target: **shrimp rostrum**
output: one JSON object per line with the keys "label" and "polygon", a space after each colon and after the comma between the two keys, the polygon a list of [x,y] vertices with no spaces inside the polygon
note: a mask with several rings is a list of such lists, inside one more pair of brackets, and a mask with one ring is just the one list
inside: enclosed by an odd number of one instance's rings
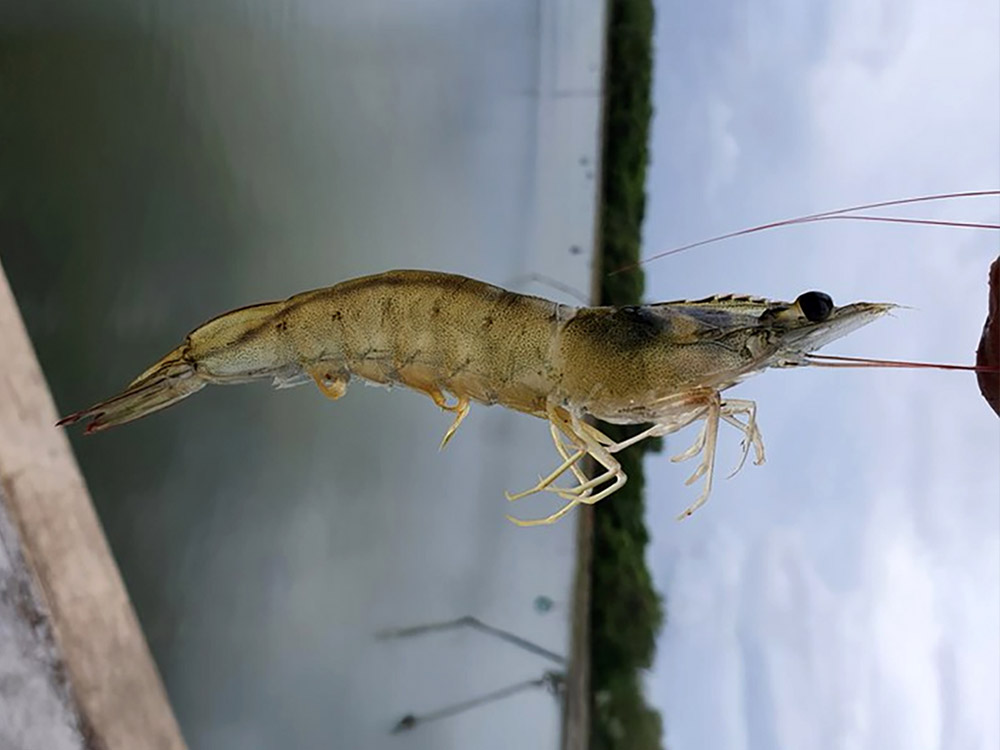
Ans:
{"label": "shrimp rostrum", "polygon": [[[709,498],[720,421],[733,426],[743,434],[743,460],[752,447],[757,465],[765,461],[754,401],[723,398],[721,393],[764,368],[809,365],[808,354],[887,313],[894,304],[862,302],[838,307],[822,292],[806,292],[790,303],[735,295],[625,307],[575,307],[512,292],[464,276],[404,269],[356,279],[275,302],[254,305],[222,314],[191,332],[183,343],[137,377],[122,393],[59,421],[61,425],[89,418],[87,433],[126,423],[172,405],[210,384],[228,385],[267,378],[280,388],[313,381],[328,398],[340,399],[354,377],[381,384],[399,384],[424,393],[454,417],[441,442],[444,447],[464,420],[472,402],[500,405],[547,420],[560,463],[528,490],[507,496],[510,501],[543,492],[555,493],[565,504],[546,518],[515,523],[529,525],[554,522],[579,504],[595,504],[625,485],[626,476],[614,455],[627,446],[703,422],[693,445],[672,460],[701,459],[688,484],[702,479],[701,493],[680,517],[688,516]],[[591,417],[610,423],[644,425],[635,436],[616,443],[593,425]],[[584,473],[587,456],[599,467],[592,477]],[[568,474],[572,485],[556,484]]]}

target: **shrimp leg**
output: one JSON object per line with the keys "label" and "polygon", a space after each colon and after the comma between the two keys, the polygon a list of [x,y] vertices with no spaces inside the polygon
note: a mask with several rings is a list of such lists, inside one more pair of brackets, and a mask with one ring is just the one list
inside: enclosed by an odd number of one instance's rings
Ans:
{"label": "shrimp leg", "polygon": [[[555,446],[561,457],[565,460],[569,459],[568,447],[563,441],[558,429],[554,424],[550,423],[550,432]],[[580,485],[587,482],[588,480],[579,467],[576,461],[569,467]]]}
{"label": "shrimp leg", "polygon": [[341,376],[335,376],[329,372],[324,368],[315,366],[305,369],[323,395],[332,400],[338,400],[346,393],[349,381],[349,378]]}
{"label": "shrimp leg", "polygon": [[[550,430],[556,447],[564,462],[535,486],[523,492],[507,496],[509,500],[519,499],[542,491],[553,492],[567,501],[558,511],[544,518],[526,521],[507,517],[520,526],[549,524],[559,519],[576,506],[582,504],[593,505],[618,490],[626,480],[619,463],[612,455],[647,438],[675,432],[698,420],[705,420],[693,444],[688,449],[672,458],[677,463],[702,454],[702,461],[686,482],[688,486],[704,476],[704,484],[698,498],[678,518],[687,517],[704,504],[711,493],[719,423],[726,420],[744,434],[743,454],[736,470],[741,469],[752,446],[755,454],[755,464],[764,463],[764,446],[756,421],[756,404],[752,401],[735,399],[723,402],[718,392],[706,389],[687,401],[697,407],[683,419],[676,422],[655,424],[635,435],[618,443],[573,413],[567,417],[557,408],[549,408]],[[584,455],[588,455],[604,467],[604,471],[591,479],[585,479],[577,464]],[[566,470],[572,470],[579,484],[571,488],[551,486]],[[561,435],[577,450],[571,454]],[[746,415],[746,421],[739,420],[736,415]],[[606,483],[603,489],[593,492]]]}
{"label": "shrimp leg", "polygon": [[[550,491],[566,499],[578,499],[590,495],[590,490],[605,482],[620,471],[619,465],[601,443],[615,445],[608,437],[575,416],[568,420],[560,412],[560,408],[549,406],[548,411],[552,439],[564,462],[530,489],[514,494],[504,493],[509,501],[515,501],[542,491]],[[578,461],[588,454],[597,459],[594,450],[603,451],[609,461],[598,459],[609,471],[589,481],[576,465]],[[567,470],[571,470],[579,483],[576,487],[568,488],[550,486]],[[563,443],[560,432],[566,435],[577,450],[570,456],[567,450],[567,446]],[[590,441],[581,435],[581,431],[592,437]]]}
{"label": "shrimp leg", "polygon": [[[564,461],[546,477],[540,479],[536,485],[527,490],[516,493],[505,492],[506,499],[512,502],[548,489],[550,485],[578,462],[588,451],[584,448],[578,448],[576,452],[569,456],[565,451],[565,447],[559,451],[564,457]],[[560,494],[565,493],[569,494],[573,490],[558,488],[553,490]]]}
{"label": "shrimp leg", "polygon": [[722,405],[720,395],[716,392],[711,394],[704,416],[705,422],[699,435],[692,447],[683,453],[672,458],[674,462],[686,460],[700,453],[703,457],[701,463],[692,475],[684,483],[689,486],[703,476],[705,477],[702,491],[698,497],[687,509],[677,516],[677,520],[681,520],[691,515],[706,502],[711,492],[719,422],[722,415]]}
{"label": "shrimp leg", "polygon": [[[616,491],[628,480],[619,463],[600,442],[611,442],[609,438],[574,415],[568,420],[561,414],[559,409],[550,407],[548,413],[550,421],[578,447],[577,453],[572,456],[548,478],[526,493],[520,493],[520,497],[546,489],[556,477],[564,472],[584,455],[589,455],[604,467],[605,473],[570,490],[559,489],[554,491],[569,501],[561,508],[547,517],[526,521],[507,516],[508,520],[520,526],[530,526],[550,524],[556,521],[582,502],[589,504],[595,503]],[[590,497],[590,490],[612,479],[608,487]]]}
{"label": "shrimp leg", "polygon": [[[470,409],[470,401],[468,397],[464,396],[458,397],[455,404],[449,405],[442,396],[439,402],[437,398],[434,399],[438,406],[444,410],[454,412],[456,415],[452,423],[444,435],[438,449],[443,450],[457,430],[459,426],[468,414]],[[437,395],[441,395],[439,391]]]}
{"label": "shrimp leg", "polygon": [[[470,411],[470,399],[466,396],[459,396],[454,404],[449,404],[445,394],[439,389],[427,389],[424,391],[441,409],[456,413],[454,420],[446,432],[438,448],[443,450]],[[349,377],[333,374],[326,368],[322,366],[314,366],[305,369],[307,373],[313,380],[323,395],[333,400],[341,398],[346,392],[349,382]]]}
{"label": "shrimp leg", "polygon": [[[539,484],[529,490],[514,495],[507,493],[508,500],[516,500],[541,491],[553,492],[567,499],[576,498],[590,504],[598,501],[594,499],[584,500],[591,490],[610,479],[617,472],[612,466],[609,472],[590,479],[586,478],[575,464],[590,451],[581,448],[571,459],[557,430],[557,422],[553,421],[550,425],[554,443],[561,456],[566,462],[548,477],[540,480]],[[649,437],[662,435],[668,428],[661,424],[657,424],[623,441],[616,443],[606,435],[582,420],[574,421],[574,428],[592,437],[601,448],[609,454],[618,452]],[[579,484],[572,488],[553,487],[549,485],[568,469],[572,470]]]}
{"label": "shrimp leg", "polygon": [[[752,444],[755,454],[754,465],[762,465],[765,461],[765,452],[762,437],[756,424],[756,404],[753,400],[729,399],[723,403],[722,408],[721,418],[744,433],[741,458],[736,468],[726,478],[732,478],[742,469]],[[734,414],[746,414],[747,421],[743,422],[735,418]]]}
{"label": "shrimp leg", "polygon": [[672,430],[664,424],[654,424],[649,428],[621,442],[614,442],[609,437],[587,423],[583,423],[585,429],[593,435],[605,448],[610,453],[616,453],[622,450],[650,437],[660,436]]}
{"label": "shrimp leg", "polygon": [[[586,483],[586,479],[575,465],[582,458],[589,452],[585,442],[579,435],[574,432],[568,420],[560,413],[560,408],[550,404],[547,408],[547,414],[550,424],[550,433],[558,451],[565,461],[547,476],[540,479],[536,485],[524,491],[516,493],[505,492],[508,501],[515,501],[548,489],[552,483],[568,470],[572,468],[575,476],[581,484]],[[577,450],[570,456],[561,438],[560,431],[565,435]],[[561,488],[551,488],[555,492],[561,496],[566,497],[574,494],[576,488],[567,489]]]}
{"label": "shrimp leg", "polygon": [[[559,475],[565,472],[567,467],[571,470],[578,482],[582,485],[588,480],[576,464],[583,456],[587,455],[586,451],[581,449],[570,455],[555,423],[550,423],[550,432],[554,443],[558,451],[565,461],[553,474],[552,481]],[[564,490],[560,488],[544,487],[545,490],[555,492],[568,501],[555,513],[543,519],[530,521],[522,521],[511,516],[507,516],[508,520],[520,526],[532,526],[553,523],[561,518],[590,494],[590,490],[585,490],[579,497],[572,494],[572,490]],[[528,494],[532,494],[540,490],[534,488],[528,492],[513,496],[506,492],[509,499],[517,499]],[[541,485],[546,480],[540,480]]]}
{"label": "shrimp leg", "polygon": [[417,388],[432,399],[437,406],[443,410],[455,413],[455,418],[443,437],[439,446],[439,450],[443,450],[457,430],[459,426],[468,414],[470,410],[470,400],[466,395],[458,396],[454,404],[449,404],[447,398],[442,390],[435,388]]}

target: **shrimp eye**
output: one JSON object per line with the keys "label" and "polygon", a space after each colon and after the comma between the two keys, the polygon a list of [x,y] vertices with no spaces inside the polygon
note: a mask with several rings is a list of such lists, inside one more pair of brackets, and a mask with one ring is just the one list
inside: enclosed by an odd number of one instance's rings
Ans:
{"label": "shrimp eye", "polygon": [[796,302],[806,319],[811,322],[816,323],[825,321],[830,315],[834,308],[834,304],[830,296],[821,292],[812,291],[801,294],[797,299]]}

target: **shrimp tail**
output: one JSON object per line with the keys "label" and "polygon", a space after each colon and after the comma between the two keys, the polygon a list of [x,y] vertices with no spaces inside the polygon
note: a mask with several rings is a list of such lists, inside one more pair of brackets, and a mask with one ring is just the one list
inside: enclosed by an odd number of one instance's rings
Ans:
{"label": "shrimp tail", "polygon": [[190,346],[186,343],[172,351],[145,371],[129,384],[123,392],[81,411],[69,415],[56,422],[59,427],[90,419],[83,434],[88,434],[132,421],[170,406],[187,397],[204,387],[209,382],[199,375],[189,352]]}

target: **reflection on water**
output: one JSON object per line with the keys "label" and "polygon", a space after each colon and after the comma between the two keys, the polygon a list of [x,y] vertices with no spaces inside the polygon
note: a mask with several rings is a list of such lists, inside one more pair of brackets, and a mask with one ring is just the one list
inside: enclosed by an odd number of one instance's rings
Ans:
{"label": "reflection on water", "polygon": [[[74,4],[39,17],[0,18],[0,253],[60,407],[66,412],[110,394],[177,343],[186,331],[221,310],[397,266],[451,270],[565,300],[564,294],[520,281],[534,272],[586,291],[592,242],[602,8],[577,1],[311,3],[139,4],[129,12],[109,0],[82,17]],[[532,691],[394,739],[388,734],[395,720],[543,674],[539,657],[463,632],[404,644],[375,642],[381,628],[471,614],[565,654],[568,612],[539,613],[531,605],[538,595],[565,601],[574,556],[572,523],[521,531],[505,523],[502,489],[527,486],[554,460],[544,424],[526,417],[478,407],[443,454],[435,446],[450,420],[422,396],[356,386],[336,404],[307,389],[275,393],[262,386],[206,390],[178,408],[74,445],[191,748],[356,747],[554,747],[560,721],[552,698]],[[518,511],[536,516],[548,510],[531,503]]]}

